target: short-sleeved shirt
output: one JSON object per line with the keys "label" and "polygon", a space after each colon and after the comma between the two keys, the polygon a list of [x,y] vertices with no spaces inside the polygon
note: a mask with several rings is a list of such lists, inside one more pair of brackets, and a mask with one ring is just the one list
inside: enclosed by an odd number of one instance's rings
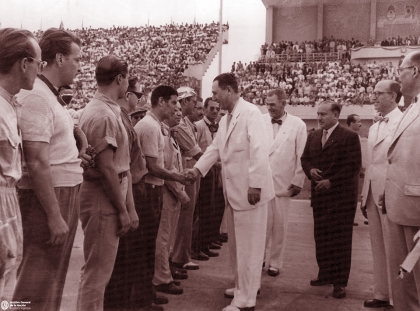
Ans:
{"label": "short-sleeved shirt", "polygon": [[[23,141],[43,142],[49,143],[49,158],[51,170],[51,174],[54,187],[71,187],[81,183],[83,179],[82,175],[81,160],[78,158],[79,154],[74,136],[74,123],[72,118],[65,107],[60,104],[55,96],[45,83],[37,77],[32,91],[23,90],[18,94],[17,99],[22,106],[19,121]],[[21,182],[19,184],[19,188],[26,189],[32,188],[25,165],[23,165],[23,170]]]}
{"label": "short-sleeved shirt", "polygon": [[1,87],[0,88],[0,167],[0,186],[7,187],[14,187],[20,179],[22,174],[21,163],[21,138],[18,129],[18,120],[17,113],[19,106],[14,96],[13,96]]}
{"label": "short-sleeved shirt", "polygon": [[[117,174],[130,170],[130,157],[128,136],[121,117],[121,110],[119,105],[111,99],[103,94],[97,92],[92,99],[87,105],[80,119],[79,124],[80,129],[84,132],[90,145],[94,148],[97,153],[104,151],[110,145],[114,151],[113,160],[114,167]],[[101,175],[97,168],[94,167],[85,172],[91,178],[95,176],[99,178]]]}
{"label": "short-sleeved shirt", "polygon": [[197,143],[195,126],[187,117],[183,117],[178,127],[178,134],[176,139],[181,149],[182,155],[185,159],[186,158],[192,157],[201,152],[201,148]]}
{"label": "short-sleeved shirt", "polygon": [[[134,128],[139,138],[140,145],[143,152],[146,157],[156,158],[158,166],[164,168],[164,149],[165,145],[164,136],[162,132],[162,123],[155,117],[151,111],[149,111],[144,118],[137,123]],[[145,182],[149,184],[160,186],[164,185],[164,180],[153,175],[150,172],[145,175]]]}

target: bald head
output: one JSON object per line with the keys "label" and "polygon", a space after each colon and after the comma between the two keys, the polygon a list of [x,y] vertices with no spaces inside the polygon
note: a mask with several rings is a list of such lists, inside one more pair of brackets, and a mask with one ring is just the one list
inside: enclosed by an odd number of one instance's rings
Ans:
{"label": "bald head", "polygon": [[418,51],[408,53],[405,57],[399,68],[399,78],[401,82],[401,91],[404,95],[408,96],[413,97],[417,96],[420,92],[420,52]]}

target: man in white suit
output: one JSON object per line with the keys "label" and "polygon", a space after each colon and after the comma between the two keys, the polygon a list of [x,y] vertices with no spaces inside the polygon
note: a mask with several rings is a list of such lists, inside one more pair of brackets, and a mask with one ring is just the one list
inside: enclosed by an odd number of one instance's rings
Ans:
{"label": "man in white suit", "polygon": [[[420,135],[420,102],[419,100],[407,108],[403,115],[391,140],[388,152],[388,169],[386,179],[384,196],[382,200],[389,219],[389,262],[391,277],[392,297],[395,310],[411,311],[420,309],[419,301],[420,287],[420,262],[416,263],[411,274],[405,274],[404,278],[396,278],[397,274],[403,261],[415,244],[414,237],[420,228]],[[401,83],[401,92],[406,96],[417,97],[420,92],[420,52],[416,51],[406,55],[398,70]]]}
{"label": "man in white suit", "polygon": [[283,264],[288,223],[289,208],[291,197],[298,195],[303,187],[305,176],[301,166],[300,158],[303,152],[306,143],[307,135],[305,123],[299,118],[290,114],[285,111],[286,99],[286,95],[282,89],[275,89],[268,92],[266,103],[269,113],[263,116],[265,121],[268,138],[270,144],[269,155],[269,161],[272,172],[275,192],[275,197],[268,204],[268,216],[265,261],[268,262],[268,275],[275,277],[279,274]]}
{"label": "man in white suit", "polygon": [[274,190],[269,163],[269,145],[262,115],[256,106],[240,98],[237,81],[233,74],[224,73],[216,77],[213,82],[212,89],[213,96],[220,104],[222,109],[227,109],[228,113],[221,119],[218,132],[212,143],[200,159],[188,173],[194,178],[199,174],[205,176],[212,166],[220,159],[222,166],[223,186],[227,209],[227,214],[230,256],[232,269],[234,273],[235,288],[227,290],[230,295],[233,291],[234,298],[229,306],[222,311],[253,311],[256,301],[257,292],[260,286],[267,221],[267,204],[274,196]]}
{"label": "man in white suit", "polygon": [[392,80],[382,80],[376,84],[373,94],[374,96],[374,107],[380,114],[378,121],[370,127],[369,132],[365,162],[366,170],[362,194],[362,198],[361,209],[366,218],[369,217],[369,229],[372,249],[374,282],[373,299],[364,301],[364,306],[368,308],[376,308],[389,306],[391,294],[390,288],[392,271],[388,274],[387,267],[388,254],[386,244],[389,238],[388,233],[388,222],[386,212],[378,204],[379,196],[384,193],[388,163],[387,154],[393,134],[401,117],[402,113],[397,106],[401,96],[399,84]]}

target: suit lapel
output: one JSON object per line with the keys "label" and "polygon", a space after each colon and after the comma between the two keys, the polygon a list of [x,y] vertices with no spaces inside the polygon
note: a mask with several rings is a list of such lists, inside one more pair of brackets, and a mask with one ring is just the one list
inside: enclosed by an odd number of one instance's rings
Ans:
{"label": "suit lapel", "polygon": [[291,118],[287,117],[286,118],[284,122],[277,133],[277,134],[272,143],[270,149],[270,155],[275,150],[277,149],[279,145],[283,143],[287,135],[286,135],[288,130],[291,126]]}
{"label": "suit lapel", "polygon": [[[226,144],[229,138],[229,137],[233,130],[235,126],[236,125],[241,112],[242,106],[242,99],[240,98],[237,103],[235,108],[234,109],[234,113],[231,120],[229,125],[227,125],[228,127],[227,133],[224,141],[224,145]],[[225,122],[227,123],[227,116]]]}
{"label": "suit lapel", "polygon": [[410,109],[410,110],[404,112],[403,116],[401,117],[401,121],[399,122],[398,127],[392,139],[391,144],[393,144],[398,138],[402,133],[413,121],[415,119],[419,116],[419,108],[417,104],[414,104]]}
{"label": "suit lapel", "polygon": [[390,133],[395,127],[396,123],[398,123],[398,121],[393,123],[389,122],[386,127],[386,130],[381,132],[382,133],[377,132],[379,131],[379,125],[381,124],[378,124],[378,129],[375,131],[378,133],[375,141],[374,146],[375,146],[382,142]]}
{"label": "suit lapel", "polygon": [[[325,144],[321,151],[323,151],[328,148],[332,145],[335,144],[338,139],[339,139],[341,130],[341,127],[342,126],[338,125],[328,138],[328,139]],[[321,132],[322,134],[322,131]]]}

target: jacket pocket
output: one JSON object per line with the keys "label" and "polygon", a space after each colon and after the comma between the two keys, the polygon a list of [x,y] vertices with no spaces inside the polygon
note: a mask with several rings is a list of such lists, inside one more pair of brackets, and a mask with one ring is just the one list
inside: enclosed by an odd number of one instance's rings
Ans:
{"label": "jacket pocket", "polygon": [[403,191],[405,195],[410,196],[420,196],[420,185],[405,185]]}

